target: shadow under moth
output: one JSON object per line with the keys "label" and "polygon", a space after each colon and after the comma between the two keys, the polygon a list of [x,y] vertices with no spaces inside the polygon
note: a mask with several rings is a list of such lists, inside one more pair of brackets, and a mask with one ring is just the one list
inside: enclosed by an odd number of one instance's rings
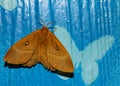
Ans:
{"label": "shadow under moth", "polygon": [[54,71],[59,71],[67,73],[73,73],[74,69],[72,61],[70,57],[70,56],[67,51],[62,44],[56,37],[47,27],[47,26],[49,23],[47,25],[43,25],[43,27],[42,28],[35,31],[23,38],[17,42],[9,49],[4,58],[4,61],[9,64],[16,65],[22,65],[24,67],[31,67],[35,65],[36,63],[40,63],[46,68],[49,70]]}

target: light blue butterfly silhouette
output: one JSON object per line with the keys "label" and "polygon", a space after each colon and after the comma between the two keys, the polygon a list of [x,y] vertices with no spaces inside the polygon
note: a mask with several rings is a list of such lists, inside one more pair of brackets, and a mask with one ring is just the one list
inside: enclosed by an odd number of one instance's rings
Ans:
{"label": "light blue butterfly silhouette", "polygon": [[17,5],[17,0],[0,0],[0,7],[1,5],[4,9],[9,10],[13,10]]}
{"label": "light blue butterfly silhouette", "polygon": [[[98,65],[96,61],[97,60],[101,60],[104,56],[105,54],[109,49],[112,45],[114,41],[114,37],[113,37],[109,35],[104,36],[96,40],[91,43],[89,43],[89,44],[83,51],[79,51],[77,47],[76,48],[75,43],[72,39],[69,34],[65,29],[65,28],[58,26],[56,26],[57,30],[56,29],[55,34],[58,38],[63,44],[69,53],[72,59],[74,66],[75,69],[77,69],[81,61],[82,74],[81,75],[84,82],[89,85],[90,84],[97,78],[99,70]],[[58,78],[59,77],[62,79],[66,80],[69,78],[67,77],[59,76],[58,74]]]}

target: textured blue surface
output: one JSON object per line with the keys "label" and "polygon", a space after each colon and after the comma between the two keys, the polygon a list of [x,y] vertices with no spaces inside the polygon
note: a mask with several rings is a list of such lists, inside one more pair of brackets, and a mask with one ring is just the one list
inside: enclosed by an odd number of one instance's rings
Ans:
{"label": "textured blue surface", "polygon": [[[4,2],[8,0],[0,0],[0,56],[0,86],[84,86],[88,85],[93,86],[120,86],[120,0],[17,0],[17,5],[14,1],[12,5]],[[42,65],[38,64],[34,67],[30,68],[10,68],[4,67],[4,62],[3,60],[4,56],[9,48],[16,42],[23,37],[35,30],[41,27],[39,25],[38,27],[39,18],[41,18],[47,23],[53,21],[55,21],[58,28],[56,32],[57,37],[61,39],[63,43],[68,50],[70,54],[73,61],[75,67],[74,76],[73,78],[66,79],[66,80],[61,78],[56,74],[50,72],[44,69]],[[89,82],[83,79],[84,75],[83,76],[84,70],[88,72],[86,73],[92,73],[84,69],[86,69],[91,68],[89,67],[92,67],[95,72],[93,71],[93,76],[95,73],[96,74],[94,78],[91,78],[92,82]],[[62,40],[62,38],[61,38],[63,34],[68,38]],[[89,51],[95,52],[96,53],[97,52],[98,54],[91,53],[94,55],[91,55]],[[64,27],[65,31],[63,30],[58,30]],[[94,47],[96,43],[99,44],[95,48]],[[114,38],[114,42],[110,40],[110,39]],[[95,56],[99,55],[96,57],[92,58],[91,56]],[[65,45],[65,43],[69,43],[69,45]],[[94,46],[92,47],[90,49],[90,46]],[[88,55],[84,55],[86,54],[86,51]],[[87,64],[91,64],[87,66],[86,67]],[[105,44],[103,43],[106,42]],[[75,53],[78,52],[80,53]]]}

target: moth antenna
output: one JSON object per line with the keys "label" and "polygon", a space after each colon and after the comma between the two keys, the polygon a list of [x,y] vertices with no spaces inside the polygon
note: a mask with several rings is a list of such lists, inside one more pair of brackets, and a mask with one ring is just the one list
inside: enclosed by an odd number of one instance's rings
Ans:
{"label": "moth antenna", "polygon": [[44,26],[45,26],[45,22],[40,18],[39,18],[41,22],[40,24]]}
{"label": "moth antenna", "polygon": [[43,26],[45,26],[41,23],[37,23],[39,24]]}
{"label": "moth antenna", "polygon": [[55,32],[57,28],[53,27],[48,27],[48,30],[50,28],[54,28],[52,32],[53,34]]}
{"label": "moth antenna", "polygon": [[50,25],[49,24],[55,23],[57,22],[49,22],[49,23],[48,22],[46,26]]}
{"label": "moth antenna", "polygon": [[58,29],[54,28],[53,31],[53,33]]}

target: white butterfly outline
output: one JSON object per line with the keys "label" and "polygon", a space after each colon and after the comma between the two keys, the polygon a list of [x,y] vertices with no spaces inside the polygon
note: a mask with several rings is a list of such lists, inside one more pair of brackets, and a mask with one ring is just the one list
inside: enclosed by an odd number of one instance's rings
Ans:
{"label": "white butterfly outline", "polygon": [[[72,39],[68,32],[67,32],[65,28],[58,26],[56,26],[54,27],[58,29],[55,32],[55,34],[59,40],[60,40],[65,47],[69,53],[72,59],[75,69],[76,70],[81,62],[82,73],[81,75],[84,82],[84,83],[89,85],[96,80],[96,79],[98,75],[99,70],[98,65],[96,61],[97,60],[101,60],[112,45],[114,41],[114,37],[110,35],[102,36],[102,37],[98,39],[93,41],[93,42],[88,44],[88,45],[83,51],[79,51],[77,47],[76,48],[74,40],[70,40]],[[64,80],[70,79],[68,77],[64,77],[59,75],[57,76],[59,77]]]}

